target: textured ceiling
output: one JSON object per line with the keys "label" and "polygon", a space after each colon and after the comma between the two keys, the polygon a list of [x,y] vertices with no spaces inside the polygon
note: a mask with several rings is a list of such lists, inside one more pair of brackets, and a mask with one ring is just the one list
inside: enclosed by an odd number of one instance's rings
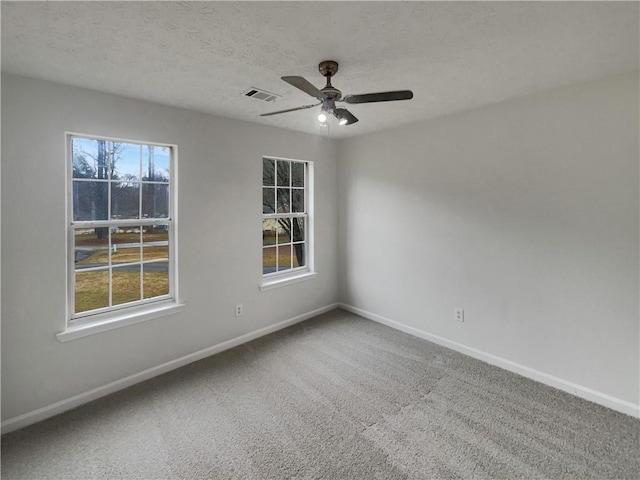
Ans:
{"label": "textured ceiling", "polygon": [[[358,135],[576,82],[639,69],[639,4],[635,2],[97,2],[2,2],[2,67],[4,71],[294,130],[326,135],[328,130],[316,124],[317,109],[261,118],[258,114],[312,103],[314,99],[280,80],[281,75],[302,75],[320,88],[324,85],[316,64],[328,58],[340,62],[340,69],[333,82],[345,95],[411,88],[416,96],[410,101],[348,106],[361,122],[341,128],[330,118],[330,137]],[[273,103],[266,103],[241,95],[248,87],[257,87],[283,96]]]}

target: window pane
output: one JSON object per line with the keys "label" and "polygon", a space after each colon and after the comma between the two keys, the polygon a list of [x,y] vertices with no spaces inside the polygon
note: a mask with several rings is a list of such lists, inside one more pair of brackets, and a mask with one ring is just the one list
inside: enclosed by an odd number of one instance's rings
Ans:
{"label": "window pane", "polygon": [[108,210],[108,182],[77,181],[73,181],[73,221],[107,220]]}
{"label": "window pane", "polygon": [[144,145],[142,152],[143,180],[168,182],[170,178],[170,150],[168,147],[164,147],[149,145]]}
{"label": "window pane", "polygon": [[121,183],[111,183],[111,219],[135,219],[139,218],[140,192],[140,183],[123,182]]}
{"label": "window pane", "polygon": [[275,200],[276,188],[263,188],[263,213],[275,213]]}
{"label": "window pane", "polygon": [[130,226],[112,227],[111,240],[111,260],[112,264],[129,263],[140,262],[140,226]]}
{"label": "window pane", "polygon": [[139,144],[119,143],[113,143],[112,152],[111,151],[113,166],[111,178],[126,181],[140,181],[140,175],[141,147]]}
{"label": "window pane", "polygon": [[278,271],[281,271],[291,269],[291,245],[285,245],[281,246],[278,246]]}
{"label": "window pane", "polygon": [[263,250],[263,274],[266,274],[276,272],[277,268],[277,247],[264,247]]}
{"label": "window pane", "polygon": [[277,160],[277,182],[278,186],[283,186],[290,187],[290,163],[292,162]]}
{"label": "window pane", "polygon": [[276,239],[277,221],[276,219],[267,219],[263,221],[263,245],[272,245],[276,243]]}
{"label": "window pane", "polygon": [[297,267],[306,266],[305,251],[305,245],[301,243],[299,244],[293,244],[293,266]]}
{"label": "window pane", "polygon": [[169,194],[168,185],[158,184],[142,184],[142,210],[143,218],[168,218]]}
{"label": "window pane", "polygon": [[144,272],[143,276],[144,282],[143,288],[144,298],[146,299],[169,294],[169,269],[168,262],[155,262],[153,263],[144,265]]}
{"label": "window pane", "polygon": [[105,307],[109,307],[109,289],[108,270],[102,271],[80,272],[75,271],[75,312],[78,313]]}
{"label": "window pane", "polygon": [[124,244],[123,247],[130,246],[125,244],[140,244],[141,225],[129,225],[127,226],[112,227],[111,240],[112,245],[115,244]]}
{"label": "window pane", "polygon": [[163,246],[151,246],[143,245],[143,260],[148,261],[164,259],[169,259],[169,248],[168,244]]}
{"label": "window pane", "polygon": [[111,258],[112,264],[132,263],[136,262],[140,262],[140,244],[124,243],[126,244],[113,244],[111,251]]}
{"label": "window pane", "polygon": [[144,278],[143,293],[145,299],[169,294],[169,266],[168,262],[154,262],[143,265],[143,280]]}
{"label": "window pane", "polygon": [[151,225],[142,227],[142,235],[143,243],[147,244],[156,245],[168,245],[169,229],[169,225],[164,224],[162,225]]}
{"label": "window pane", "polygon": [[304,189],[292,189],[292,212],[304,212]]}
{"label": "window pane", "polygon": [[305,220],[304,218],[294,218],[292,221],[293,230],[292,228],[293,240],[295,242],[301,242],[305,240],[305,228],[304,224]]}
{"label": "window pane", "polygon": [[147,261],[150,260],[167,259],[169,258],[168,225],[157,225],[155,226],[145,226],[143,230],[143,260]]}
{"label": "window pane", "polygon": [[295,187],[304,187],[304,163],[298,162],[291,162],[291,166],[292,186]]}
{"label": "window pane", "polygon": [[74,250],[75,262],[75,268],[80,269],[108,265],[108,227],[102,227],[100,228],[80,228],[74,230],[74,240],[75,246]]}
{"label": "window pane", "polygon": [[276,230],[277,232],[277,244],[290,243],[291,241],[291,218],[281,218],[277,220]]}
{"label": "window pane", "polygon": [[263,186],[275,186],[275,164],[274,160],[263,158]]}
{"label": "window pane", "polygon": [[290,213],[290,201],[289,197],[290,193],[290,189],[278,188],[277,191],[278,198],[277,199],[277,213]]}
{"label": "window pane", "polygon": [[76,137],[72,137],[72,151],[73,173],[73,178],[79,178],[108,179],[108,142],[104,140],[99,140]]}
{"label": "window pane", "polygon": [[140,265],[131,265],[129,266],[112,268],[112,305],[117,305],[134,301],[138,301],[141,299],[140,282]]}

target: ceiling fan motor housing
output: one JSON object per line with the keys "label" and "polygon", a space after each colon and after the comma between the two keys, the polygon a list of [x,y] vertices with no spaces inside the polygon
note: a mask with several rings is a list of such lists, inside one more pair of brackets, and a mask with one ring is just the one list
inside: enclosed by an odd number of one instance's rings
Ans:
{"label": "ceiling fan motor housing", "polygon": [[332,112],[335,107],[335,101],[339,101],[341,98],[341,91],[331,85],[331,77],[337,73],[338,69],[338,63],[331,60],[327,60],[320,63],[318,67],[321,74],[326,77],[327,81],[326,86],[320,90],[323,95],[323,108],[329,112]]}
{"label": "ceiling fan motor housing", "polygon": [[322,93],[325,100],[337,101],[340,100],[341,96],[341,91],[332,86],[327,86],[320,90]]}
{"label": "ceiling fan motor housing", "polygon": [[334,76],[337,72],[339,66],[337,62],[330,60],[320,62],[319,67],[320,74],[324,76],[329,77]]}

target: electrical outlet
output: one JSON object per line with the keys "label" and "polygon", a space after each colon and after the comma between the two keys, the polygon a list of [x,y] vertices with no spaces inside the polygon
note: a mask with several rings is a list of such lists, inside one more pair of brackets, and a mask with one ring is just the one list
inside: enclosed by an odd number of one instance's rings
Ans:
{"label": "electrical outlet", "polygon": [[235,307],[235,316],[238,317],[242,316],[243,314],[243,305],[241,304],[237,304]]}
{"label": "electrical outlet", "polygon": [[456,307],[455,309],[454,307],[454,317],[456,321],[460,322],[464,322],[464,310],[461,308]]}

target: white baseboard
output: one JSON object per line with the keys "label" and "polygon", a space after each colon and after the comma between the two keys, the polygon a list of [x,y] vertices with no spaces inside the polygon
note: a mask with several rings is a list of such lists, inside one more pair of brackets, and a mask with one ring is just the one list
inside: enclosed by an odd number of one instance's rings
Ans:
{"label": "white baseboard", "polygon": [[389,319],[347,304],[339,303],[339,307],[363,317],[448,348],[498,367],[550,386],[603,406],[640,419],[640,405],[629,402],[609,395],[539,371],[462,344]]}
{"label": "white baseboard", "polygon": [[334,303],[275,324],[237,337],[193,353],[134,374],[108,384],[68,398],[7,420],[1,423],[1,430],[3,434],[19,429],[72,409],[89,402],[149,379],[218,353],[240,345],[324,313],[338,307],[338,303]]}

